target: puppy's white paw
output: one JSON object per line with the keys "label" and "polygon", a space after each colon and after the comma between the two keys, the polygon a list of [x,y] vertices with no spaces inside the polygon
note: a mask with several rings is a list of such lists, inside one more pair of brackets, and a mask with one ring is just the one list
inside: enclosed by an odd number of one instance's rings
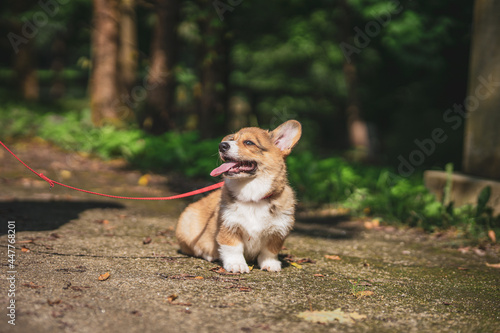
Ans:
{"label": "puppy's white paw", "polygon": [[224,263],[224,269],[229,272],[236,273],[249,273],[250,271],[248,265],[245,263],[247,262],[236,262],[232,263]]}
{"label": "puppy's white paw", "polygon": [[261,270],[265,270],[273,272],[279,272],[281,269],[281,263],[280,261],[273,258],[269,258],[264,260],[260,263]]}

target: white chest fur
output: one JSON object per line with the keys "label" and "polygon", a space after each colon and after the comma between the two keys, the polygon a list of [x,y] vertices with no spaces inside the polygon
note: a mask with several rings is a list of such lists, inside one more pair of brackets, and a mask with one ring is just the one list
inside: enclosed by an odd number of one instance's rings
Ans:
{"label": "white chest fur", "polygon": [[225,227],[234,230],[239,229],[242,235],[245,255],[248,259],[252,259],[257,256],[271,235],[278,234],[283,238],[288,234],[293,224],[293,209],[282,211],[277,211],[272,209],[272,203],[268,200],[261,200],[257,202],[250,201],[248,202],[242,202],[238,201],[221,207],[222,218],[222,222]]}

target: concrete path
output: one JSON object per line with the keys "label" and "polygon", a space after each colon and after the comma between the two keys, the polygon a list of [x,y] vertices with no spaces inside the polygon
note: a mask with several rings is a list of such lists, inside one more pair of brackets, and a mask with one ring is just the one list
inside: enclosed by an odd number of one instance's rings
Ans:
{"label": "concrete path", "polygon": [[[73,192],[63,188],[49,189],[47,183],[38,179],[5,153],[0,152],[0,261],[0,332],[479,332],[500,332],[500,269],[486,265],[499,263],[498,249],[457,248],[450,239],[439,239],[413,231],[403,231],[392,228],[365,230],[362,223],[340,217],[300,218],[282,253],[284,268],[280,273],[261,272],[256,266],[250,274],[234,275],[223,272],[217,264],[179,254],[173,230],[178,216],[190,200],[166,202],[144,202],[113,200]],[[106,163],[75,154],[61,151],[42,143],[17,143],[11,147],[37,170],[56,180],[93,190],[122,195],[163,196],[170,194],[166,184],[176,184],[176,180],[154,174],[139,181],[142,175],[118,161]],[[176,187],[180,191],[192,189],[202,184]],[[324,323],[317,323],[314,315],[323,315]],[[15,240],[15,252],[9,252],[9,243]],[[9,236],[9,230],[15,230],[15,236]]]}

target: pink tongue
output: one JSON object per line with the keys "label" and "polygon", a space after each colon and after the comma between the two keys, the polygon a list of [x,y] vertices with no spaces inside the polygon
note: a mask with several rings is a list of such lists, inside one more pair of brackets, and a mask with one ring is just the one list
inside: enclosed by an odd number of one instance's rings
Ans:
{"label": "pink tongue", "polygon": [[236,162],[227,162],[218,167],[211,172],[210,175],[214,177],[218,176],[223,173],[226,172],[231,168],[237,164]]}

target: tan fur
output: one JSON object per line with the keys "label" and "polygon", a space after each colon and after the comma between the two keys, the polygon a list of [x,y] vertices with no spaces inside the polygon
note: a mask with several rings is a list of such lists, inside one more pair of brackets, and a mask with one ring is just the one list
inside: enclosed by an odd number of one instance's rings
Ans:
{"label": "tan fur", "polygon": [[[221,141],[231,143],[232,150],[226,154],[221,151],[221,159],[248,161],[257,163],[254,172],[241,172],[234,174],[225,173],[223,176],[225,181],[223,188],[188,206],[179,218],[176,233],[182,252],[210,260],[221,258],[226,269],[237,272],[249,272],[245,261],[257,258],[262,269],[277,271],[281,269],[277,257],[285,238],[292,227],[295,202],[294,194],[287,181],[285,158],[299,139],[301,134],[301,124],[293,120],[284,123],[271,132],[256,128],[245,128],[234,134],[227,136]],[[247,144],[249,139],[254,145]]]}

